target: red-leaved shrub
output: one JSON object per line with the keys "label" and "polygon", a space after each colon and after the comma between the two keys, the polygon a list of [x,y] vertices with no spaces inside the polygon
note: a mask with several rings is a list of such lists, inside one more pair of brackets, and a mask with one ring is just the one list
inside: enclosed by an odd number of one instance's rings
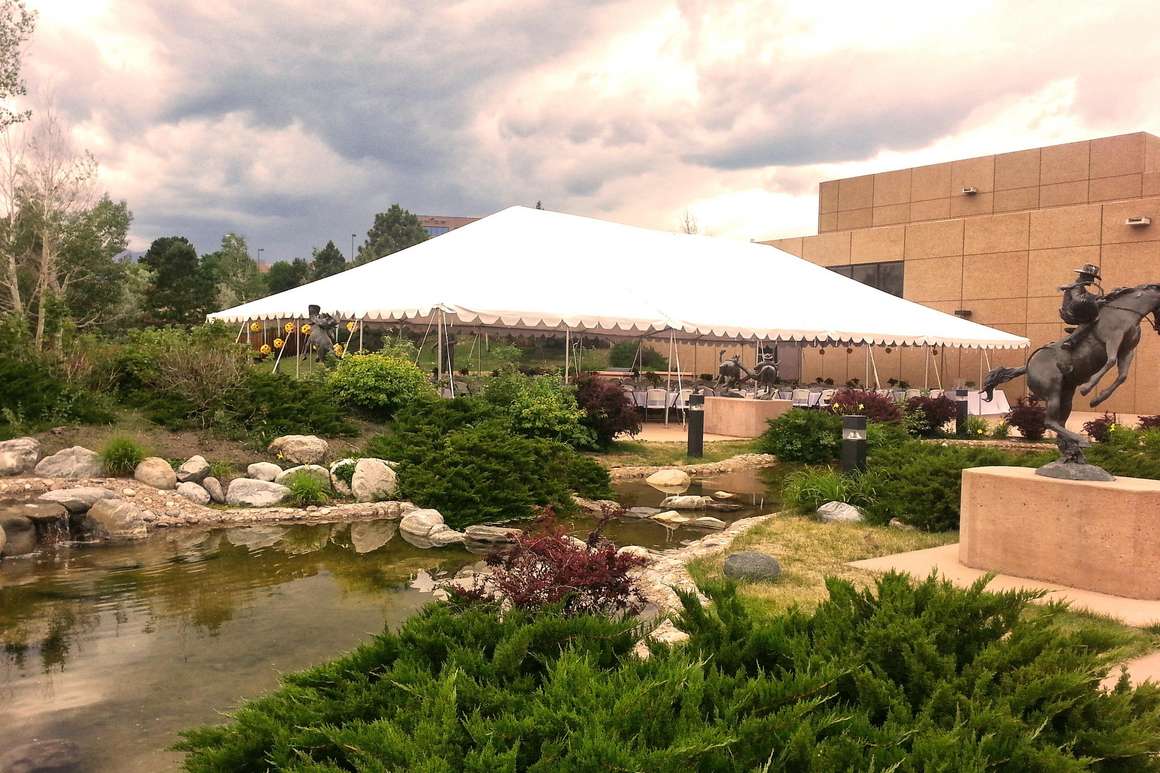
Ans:
{"label": "red-leaved shrub", "polygon": [[641,429],[641,423],[635,407],[621,386],[609,380],[589,375],[578,380],[576,396],[578,405],[586,414],[583,423],[595,432],[598,444],[602,447],[608,447],[618,434],[637,435]]}
{"label": "red-leaved shrub", "polygon": [[955,402],[946,396],[941,395],[936,397],[922,396],[916,396],[909,399],[906,404],[906,413],[921,413],[923,417],[921,424],[925,429],[924,434],[935,435],[942,426],[956,417],[957,409]]}
{"label": "red-leaved shrub", "polygon": [[1101,417],[1085,422],[1082,427],[1084,432],[1095,442],[1105,442],[1108,438],[1111,425],[1118,423],[1116,414],[1105,412]]}
{"label": "red-leaved shrub", "polygon": [[844,415],[855,414],[868,416],[868,421],[890,423],[899,422],[902,418],[902,413],[899,407],[891,397],[880,395],[874,391],[843,388],[836,392],[830,402],[830,410],[835,413]]}
{"label": "red-leaved shrub", "polygon": [[1033,441],[1042,439],[1046,430],[1045,417],[1045,409],[1040,403],[1032,401],[1026,401],[1021,397],[1006,416],[1006,423],[1018,429],[1025,438]]}
{"label": "red-leaved shrub", "polygon": [[638,556],[618,553],[616,546],[600,535],[604,521],[590,534],[586,543],[570,538],[550,510],[538,522],[538,530],[517,536],[515,546],[487,558],[493,569],[487,583],[490,593],[459,593],[461,597],[489,597],[497,595],[520,609],[533,610],[558,604],[566,615],[600,614],[604,615],[636,613],[643,604],[643,599],[628,572],[646,562]]}
{"label": "red-leaved shrub", "polygon": [[1140,416],[1138,419],[1138,428],[1142,430],[1155,429],[1160,429],[1160,415],[1153,415],[1149,416]]}

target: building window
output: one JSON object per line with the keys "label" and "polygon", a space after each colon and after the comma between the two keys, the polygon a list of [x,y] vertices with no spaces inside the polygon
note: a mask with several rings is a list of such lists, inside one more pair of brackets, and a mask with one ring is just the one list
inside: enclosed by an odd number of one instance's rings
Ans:
{"label": "building window", "polygon": [[446,226],[424,226],[425,229],[430,237],[433,237],[447,233],[450,229]]}
{"label": "building window", "polygon": [[869,263],[830,267],[831,270],[859,282],[899,297],[903,295],[904,264],[901,260],[896,262]]}

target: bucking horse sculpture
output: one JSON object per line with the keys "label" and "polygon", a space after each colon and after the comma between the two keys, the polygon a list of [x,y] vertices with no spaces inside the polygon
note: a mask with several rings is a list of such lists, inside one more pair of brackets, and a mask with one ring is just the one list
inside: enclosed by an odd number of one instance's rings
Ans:
{"label": "bucking horse sculpture", "polygon": [[[735,355],[728,359],[720,359],[716,386],[731,390],[737,389],[748,381],[755,381],[759,398],[770,399],[776,392],[776,384],[778,377],[778,364],[771,354],[762,356],[752,372],[742,363],[740,355]],[[721,350],[718,357],[723,358],[726,350]]]}
{"label": "bucking horse sculpture", "polygon": [[334,343],[333,332],[337,329],[338,323],[334,316],[328,313],[322,313],[319,305],[311,304],[308,308],[310,330],[304,351],[300,355],[300,359],[306,359],[309,355],[311,348],[314,348],[318,362],[322,362],[327,355],[334,353]]}
{"label": "bucking horse sculpture", "polygon": [[1113,478],[1105,471],[1087,463],[1082,449],[1089,444],[1082,435],[1067,429],[1066,422],[1071,413],[1075,390],[1085,397],[1095,390],[1101,380],[1113,367],[1117,368],[1116,378],[1090,401],[1093,408],[1106,401],[1127,378],[1141,335],[1141,322],[1150,317],[1150,324],[1160,333],[1160,283],[1115,289],[1097,300],[1098,315],[1067,339],[1050,344],[1033,351],[1022,368],[995,368],[985,378],[983,388],[988,401],[997,386],[1025,374],[1031,395],[1045,402],[1047,427],[1056,432],[1062,459],[1038,470],[1042,475],[1072,479],[1109,480]]}

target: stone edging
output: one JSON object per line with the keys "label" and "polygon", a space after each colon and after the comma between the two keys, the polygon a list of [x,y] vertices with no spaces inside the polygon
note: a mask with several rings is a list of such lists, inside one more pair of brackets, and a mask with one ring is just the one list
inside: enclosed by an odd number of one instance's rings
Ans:
{"label": "stone edging", "polygon": [[740,470],[774,466],[777,462],[777,458],[770,454],[751,453],[738,455],[719,462],[691,464],[676,464],[656,466],[630,466],[610,468],[609,473],[613,482],[644,478],[660,470],[667,469],[679,469],[694,477],[706,477]]}

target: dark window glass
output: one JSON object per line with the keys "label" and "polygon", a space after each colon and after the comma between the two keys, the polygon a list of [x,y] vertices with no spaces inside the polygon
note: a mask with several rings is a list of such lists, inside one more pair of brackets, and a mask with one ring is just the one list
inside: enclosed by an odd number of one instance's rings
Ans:
{"label": "dark window glass", "polygon": [[852,278],[856,281],[874,287],[878,287],[878,264],[874,263],[862,264],[852,266]]}
{"label": "dark window glass", "polygon": [[846,266],[838,266],[830,267],[830,271],[831,270],[848,278],[852,276],[851,271],[852,267],[848,265]]}
{"label": "dark window glass", "polygon": [[902,261],[879,264],[878,285],[878,289],[899,297],[903,296],[904,263]]}
{"label": "dark window glass", "polygon": [[424,226],[430,236],[433,237],[447,233],[449,231],[449,227],[445,226]]}

